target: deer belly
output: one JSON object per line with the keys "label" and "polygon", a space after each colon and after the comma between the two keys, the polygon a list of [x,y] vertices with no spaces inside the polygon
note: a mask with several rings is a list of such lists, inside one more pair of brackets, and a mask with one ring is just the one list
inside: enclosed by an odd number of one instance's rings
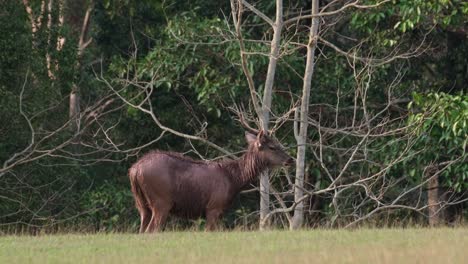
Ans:
{"label": "deer belly", "polygon": [[179,217],[191,219],[195,219],[201,217],[203,217],[205,214],[206,205],[203,205],[199,203],[194,202],[190,203],[180,202],[176,202],[173,206],[170,212],[172,214]]}
{"label": "deer belly", "polygon": [[180,217],[193,219],[198,218],[204,216],[208,200],[201,193],[195,192],[189,189],[182,192],[178,192],[178,193],[175,197],[173,206],[171,210],[172,214]]}
{"label": "deer belly", "polygon": [[176,183],[172,189],[173,205],[171,212],[174,215],[185,218],[198,218],[204,216],[208,205],[215,195],[217,197],[221,200],[225,200],[224,195],[219,195],[218,187],[225,184],[219,181],[219,178],[213,176],[221,173],[216,167],[212,168],[195,166],[184,171],[178,171]]}

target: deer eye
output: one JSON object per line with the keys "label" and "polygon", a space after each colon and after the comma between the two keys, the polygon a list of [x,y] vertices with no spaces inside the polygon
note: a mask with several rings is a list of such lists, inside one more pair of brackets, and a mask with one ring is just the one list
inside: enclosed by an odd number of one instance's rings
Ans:
{"label": "deer eye", "polygon": [[268,148],[272,150],[276,150],[276,147],[274,146],[268,146]]}

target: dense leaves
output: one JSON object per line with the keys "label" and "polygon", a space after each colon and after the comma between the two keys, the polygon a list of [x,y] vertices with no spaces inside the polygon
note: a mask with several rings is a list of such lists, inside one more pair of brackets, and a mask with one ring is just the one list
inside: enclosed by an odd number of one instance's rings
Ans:
{"label": "dense leaves", "polygon": [[[426,96],[418,94],[414,94],[414,102],[413,106],[422,112],[412,114],[409,119],[409,123],[415,123],[418,127],[416,132],[419,137],[418,145],[423,148],[422,154],[417,156],[417,164],[429,164],[430,162],[438,164],[448,164],[447,169],[442,173],[443,179],[442,184],[453,188],[458,192],[465,191],[468,187],[468,165],[467,161],[468,121],[468,96],[463,94],[456,95],[452,95],[441,93],[433,93]],[[411,175],[421,175],[423,168],[413,167]]]}
{"label": "dense leaves", "polygon": [[[78,67],[77,35],[66,25],[60,24],[59,1],[54,2],[50,28],[47,23],[48,9],[44,8],[41,28],[34,34],[29,16],[22,1],[0,1],[0,152],[0,165],[8,164],[9,158],[25,156],[33,150],[42,153],[73,138],[73,132],[65,128],[50,138],[45,135],[64,126],[69,119],[69,96],[73,82],[80,85],[82,113],[92,106],[103,98],[114,96],[108,104],[117,108],[86,130],[70,145],[50,155],[28,160],[0,173],[0,225],[8,228],[71,225],[89,230],[114,230],[137,227],[138,221],[126,175],[128,167],[141,153],[154,148],[183,152],[196,148],[189,155],[213,158],[220,156],[219,152],[199,142],[191,141],[167,133],[156,143],[145,145],[159,136],[162,131],[147,114],[118,100],[103,79],[132,103],[137,103],[146,95],[140,91],[154,90],[150,97],[156,116],[166,126],[188,134],[198,134],[235,153],[244,147],[243,131],[227,107],[235,104],[250,105],[250,94],[242,68],[238,39],[233,29],[229,1],[158,1],[116,0],[94,1],[89,35],[92,39]],[[442,186],[463,195],[468,191],[468,170],[466,159],[468,120],[468,99],[466,93],[468,78],[468,4],[461,0],[406,1],[398,0],[370,9],[348,9],[339,14],[323,18],[321,37],[336,46],[319,41],[311,96],[310,119],[330,128],[343,127],[345,137],[332,133],[323,138],[317,127],[308,130],[311,149],[324,139],[329,147],[320,152],[321,158],[333,171],[325,171],[311,151],[307,152],[307,180],[318,190],[331,183],[327,173],[337,174],[360,139],[346,129],[365,116],[353,107],[364,107],[355,98],[356,87],[367,86],[365,97],[369,104],[369,114],[388,113],[371,120],[372,126],[393,117],[381,133],[405,126],[403,137],[418,135],[410,150],[403,141],[392,134],[371,142],[364,158],[371,161],[367,166],[351,163],[343,178],[349,180],[376,173],[391,163],[385,180],[397,182],[384,199],[392,199],[405,190],[423,181],[427,166],[436,164],[442,168]],[[296,43],[306,43],[309,20],[304,19],[283,31],[282,50],[275,79],[273,116],[281,116],[292,107],[301,94],[305,47]],[[269,45],[272,33],[267,24],[251,12],[245,11],[243,37],[254,41],[245,41],[249,69],[260,97],[267,72]],[[317,213],[309,215],[309,226],[335,223],[338,208],[359,203],[366,194],[363,190],[348,189],[335,199],[330,192],[313,198],[309,203]],[[241,225],[250,228],[256,219],[258,192],[240,195],[226,218],[227,226]],[[276,134],[285,146],[296,146],[290,119]],[[309,10],[309,2],[285,1],[286,17]],[[257,1],[256,7],[272,18],[275,12],[275,1]],[[406,55],[386,65],[377,63],[395,52]],[[288,177],[272,177],[273,187],[280,188],[288,184]],[[30,1],[36,22],[41,11],[41,1]],[[89,154],[91,143],[104,147],[105,155]],[[351,58],[348,54],[375,59],[372,66]],[[369,201],[363,203],[361,211],[370,212],[374,207]],[[57,40],[61,35],[70,39],[60,48]],[[392,163],[402,152],[409,156],[396,164]],[[387,109],[385,104],[397,98],[402,99]],[[144,149],[134,152],[123,151],[143,145]],[[343,210],[342,214],[351,216],[357,212]],[[32,142],[30,125],[34,127],[35,135]],[[26,149],[31,142],[38,145],[31,149]],[[118,146],[107,144],[110,137]],[[381,1],[361,1],[364,5]],[[136,79],[138,85],[127,85]],[[394,180],[404,175],[405,181]],[[336,47],[350,54],[337,52]]]}

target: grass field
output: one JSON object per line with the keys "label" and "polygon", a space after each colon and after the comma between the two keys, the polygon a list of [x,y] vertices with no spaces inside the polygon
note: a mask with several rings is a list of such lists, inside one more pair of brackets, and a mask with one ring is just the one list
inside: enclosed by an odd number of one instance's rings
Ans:
{"label": "grass field", "polygon": [[99,234],[87,235],[73,234],[32,236],[8,236],[0,237],[0,263],[223,263],[383,263],[468,263],[468,229],[458,228],[454,229],[444,228],[442,229],[365,229],[345,231],[341,230],[280,231],[258,232],[217,232],[213,233],[195,232],[166,232],[154,235],[118,234]]}

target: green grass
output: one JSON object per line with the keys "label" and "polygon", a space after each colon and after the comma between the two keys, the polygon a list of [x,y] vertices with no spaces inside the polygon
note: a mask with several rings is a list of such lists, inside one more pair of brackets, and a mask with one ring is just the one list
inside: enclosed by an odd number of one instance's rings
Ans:
{"label": "green grass", "polygon": [[217,232],[213,233],[195,232],[166,232],[153,235],[119,234],[99,234],[87,235],[73,234],[32,236],[8,236],[0,237],[0,263],[223,263],[383,263],[467,263],[468,259],[468,229],[460,228],[453,229],[444,228],[440,229],[387,229],[329,230],[249,232]]}

